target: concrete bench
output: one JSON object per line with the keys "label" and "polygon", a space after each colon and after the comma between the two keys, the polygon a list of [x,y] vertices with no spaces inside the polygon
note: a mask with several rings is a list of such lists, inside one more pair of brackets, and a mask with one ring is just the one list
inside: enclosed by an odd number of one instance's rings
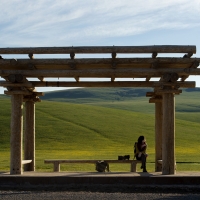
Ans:
{"label": "concrete bench", "polygon": [[158,163],[162,165],[162,160],[157,160]]}
{"label": "concrete bench", "polygon": [[[50,159],[50,160],[48,159],[44,160],[45,165],[46,164],[50,164],[51,162],[54,166],[54,167],[53,171],[56,172],[60,172],[60,164],[62,163],[66,163],[70,164],[71,162],[71,164],[84,163],[97,164],[95,163],[101,160],[68,160],[60,159],[62,160],[52,159],[54,160]],[[129,163],[130,165],[130,171],[132,172],[136,172],[136,167],[137,163],[141,163],[141,161],[135,160],[103,160],[110,164],[111,163],[124,164]]]}
{"label": "concrete bench", "polygon": [[22,160],[22,164],[27,164],[32,162],[32,160]]}

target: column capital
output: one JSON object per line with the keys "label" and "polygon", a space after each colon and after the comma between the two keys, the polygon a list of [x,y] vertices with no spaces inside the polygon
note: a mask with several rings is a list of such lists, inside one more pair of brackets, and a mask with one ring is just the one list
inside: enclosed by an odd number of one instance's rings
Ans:
{"label": "column capital", "polygon": [[149,99],[149,103],[162,103],[162,96],[155,96],[157,97],[153,97]]}
{"label": "column capital", "polygon": [[174,94],[178,94],[182,93],[182,90],[166,88],[167,89],[157,90],[156,93],[158,95],[162,95],[168,93]]}
{"label": "column capital", "polygon": [[32,94],[30,95],[24,95],[23,101],[25,102],[28,101],[37,102],[41,102],[41,100],[36,94]]}

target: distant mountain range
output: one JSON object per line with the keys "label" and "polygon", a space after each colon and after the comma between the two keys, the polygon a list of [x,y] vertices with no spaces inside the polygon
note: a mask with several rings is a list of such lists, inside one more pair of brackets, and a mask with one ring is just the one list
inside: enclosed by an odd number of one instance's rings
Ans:
{"label": "distant mountain range", "polygon": [[[55,91],[47,92],[46,91],[44,96],[40,97],[42,100],[59,101],[74,102],[79,103],[83,103],[87,101],[91,102],[96,101],[122,101],[138,97],[144,97],[146,96],[146,92],[150,92],[154,90],[151,88],[77,88],[75,89],[70,89]],[[184,93],[191,92],[200,92],[200,88],[191,88],[187,89],[183,89]]]}
{"label": "distant mountain range", "polygon": [[[49,92],[44,92],[44,96],[40,96],[41,101],[42,100],[55,101],[62,102],[83,103],[101,102],[114,101],[125,101],[133,99],[146,97],[146,92],[150,92],[153,91],[153,88],[116,88],[112,87],[114,88],[77,88],[75,89],[57,90]],[[182,89],[183,92],[182,92],[181,96],[189,96],[186,98],[192,98],[195,94],[195,96],[199,96],[200,88],[190,88],[186,89]],[[11,96],[0,94],[1,99],[2,98],[8,98]]]}

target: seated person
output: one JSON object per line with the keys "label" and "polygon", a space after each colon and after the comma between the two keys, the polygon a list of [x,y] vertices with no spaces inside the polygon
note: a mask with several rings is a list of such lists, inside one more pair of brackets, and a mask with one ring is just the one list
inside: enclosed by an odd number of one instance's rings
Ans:
{"label": "seated person", "polygon": [[146,167],[146,159],[148,155],[146,154],[147,144],[145,139],[144,136],[140,136],[138,139],[138,142],[135,142],[134,148],[135,146],[134,153],[134,158],[135,156],[137,160],[141,160],[142,162],[141,170],[142,168],[143,170],[143,172],[147,172]]}

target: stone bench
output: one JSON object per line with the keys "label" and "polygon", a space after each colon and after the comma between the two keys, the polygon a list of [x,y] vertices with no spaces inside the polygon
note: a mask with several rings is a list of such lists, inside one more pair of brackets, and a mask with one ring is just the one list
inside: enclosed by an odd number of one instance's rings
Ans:
{"label": "stone bench", "polygon": [[32,160],[22,160],[22,164],[27,164],[32,162]]}
{"label": "stone bench", "polygon": [[[97,164],[95,163],[101,160],[68,160],[60,159],[62,160],[54,159],[45,159],[44,162],[46,164],[50,164],[51,162],[54,166],[54,167],[53,171],[56,172],[60,172],[60,164],[63,163],[71,164],[84,163]],[[136,167],[137,163],[141,163],[141,161],[135,160],[103,160],[110,164],[111,163],[124,164],[129,163],[130,165],[130,171],[132,172],[136,172]]]}
{"label": "stone bench", "polygon": [[157,160],[158,163],[162,165],[162,160]]}

